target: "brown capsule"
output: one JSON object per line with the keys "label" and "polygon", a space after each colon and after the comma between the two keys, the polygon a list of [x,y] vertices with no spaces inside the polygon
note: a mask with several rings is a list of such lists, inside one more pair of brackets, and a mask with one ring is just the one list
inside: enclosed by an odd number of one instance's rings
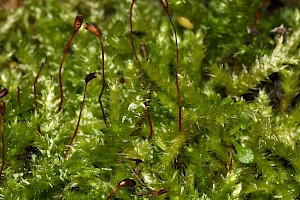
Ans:
{"label": "brown capsule", "polygon": [[118,185],[118,186],[125,187],[131,187],[131,188],[135,186],[136,184],[136,182],[134,180],[130,179],[125,179],[121,181]]}
{"label": "brown capsule", "polygon": [[1,98],[5,97],[8,93],[8,90],[5,88],[1,90],[0,93],[0,98]]}
{"label": "brown capsule", "polygon": [[101,73],[95,72],[93,73],[91,73],[86,76],[85,83],[87,83],[93,79],[98,77]]}
{"label": "brown capsule", "polygon": [[167,0],[161,0],[161,2],[166,12],[169,13],[168,3]]}
{"label": "brown capsule", "polygon": [[5,116],[4,115],[6,111],[6,105],[4,101],[0,101],[0,112],[1,116]]}
{"label": "brown capsule", "polygon": [[110,200],[113,195],[120,189],[124,187],[130,187],[128,188],[132,191],[134,191],[134,187],[136,184],[136,182],[134,180],[130,179],[125,179],[121,181],[117,186],[109,195],[106,200]]}
{"label": "brown capsule", "polygon": [[79,30],[83,22],[83,16],[81,15],[77,15],[74,23],[74,32]]}
{"label": "brown capsule", "polygon": [[91,32],[99,38],[101,37],[99,29],[94,25],[92,24],[86,23],[84,27],[85,29]]}
{"label": "brown capsule", "polygon": [[121,77],[119,80],[120,83],[123,84],[125,83],[125,81],[124,77]]}

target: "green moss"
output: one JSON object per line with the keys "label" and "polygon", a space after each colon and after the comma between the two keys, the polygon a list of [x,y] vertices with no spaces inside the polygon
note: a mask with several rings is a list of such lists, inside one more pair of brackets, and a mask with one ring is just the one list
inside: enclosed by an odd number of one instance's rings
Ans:
{"label": "green moss", "polygon": [[[0,199],[58,199],[62,193],[64,199],[105,199],[121,180],[128,178],[135,180],[137,193],[147,193],[149,188],[154,191],[169,187],[170,191],[157,197],[157,199],[297,199],[300,195],[299,124],[300,118],[299,93],[299,77],[300,11],[295,8],[282,8],[278,13],[268,16],[264,10],[255,34],[246,31],[252,27],[255,15],[262,1],[225,1],[169,0],[169,9],[178,33],[179,49],[179,81],[183,111],[183,130],[178,132],[178,112],[175,79],[175,44],[173,30],[159,1],[136,1],[133,13],[134,42],[137,50],[141,41],[145,43],[150,59],[146,62],[138,52],[145,81],[146,90],[142,91],[136,64],[130,42],[129,11],[131,1],[108,0],[95,2],[77,0],[71,2],[39,1],[27,0],[23,7],[11,12],[1,9],[0,50],[0,86],[8,88],[9,94],[1,100],[6,101],[7,111],[4,118],[5,146],[5,164],[0,186]],[[104,123],[98,99],[102,86],[100,77],[89,83],[80,126],[67,160],[63,159],[64,153],[75,129],[83,96],[85,75],[101,70],[101,48],[96,37],[81,28],[73,40],[63,68],[64,103],[62,112],[57,113],[59,101],[59,82],[58,77],[59,65],[64,48],[73,30],[73,23],[77,14],[84,14],[84,22],[91,22],[97,25],[102,33],[105,52],[105,73],[107,86],[102,97],[109,128]],[[139,129],[138,124],[145,112],[144,97],[148,96],[148,84],[152,81],[150,111],[154,129],[153,140],[148,140],[149,126],[146,119]],[[136,196],[124,188],[116,193],[115,197],[121,199],[150,199],[152,195]],[[34,107],[33,84],[41,62],[45,62],[37,87],[38,110]],[[293,29],[291,33],[281,37],[269,31],[282,24]],[[192,21],[195,29],[187,30],[175,20],[179,16],[184,16]],[[18,105],[18,85],[21,90],[21,106]],[[143,160],[137,167],[132,159]],[[132,174],[134,167],[141,172]],[[230,159],[234,162],[229,171]]]}

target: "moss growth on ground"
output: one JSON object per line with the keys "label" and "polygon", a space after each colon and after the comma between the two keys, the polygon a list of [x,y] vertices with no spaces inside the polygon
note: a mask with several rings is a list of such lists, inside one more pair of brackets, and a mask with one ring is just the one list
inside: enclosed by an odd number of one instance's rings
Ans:
{"label": "moss growth on ground", "polygon": [[[254,16],[261,4],[260,0],[249,1],[231,0],[169,0],[169,9],[178,33],[179,49],[179,80],[183,111],[183,128],[179,133],[177,122],[178,113],[175,80],[175,45],[173,29],[159,1],[136,1],[133,13],[134,40],[137,48],[144,41],[149,54],[149,61],[144,61],[138,51],[147,88],[151,80],[152,86],[150,109],[154,130],[153,139],[148,141],[149,126],[146,120],[137,132],[137,124],[145,112],[144,97],[148,91],[142,91],[139,76],[130,41],[129,12],[131,0],[75,1],[41,1],[27,0],[22,7],[13,12],[0,10],[0,86],[8,88],[9,94],[1,100],[6,101],[7,109],[4,117],[5,147],[5,163],[0,185],[0,199],[57,199],[62,195],[64,199],[105,199],[121,180],[129,178],[136,181],[135,191],[139,193],[147,193],[149,188],[155,192],[163,188],[171,190],[155,199],[300,199],[300,122],[299,90],[300,76],[300,14],[299,9],[286,7],[269,17],[264,11],[259,26],[253,27]],[[107,86],[102,97],[109,128],[105,126],[98,101],[98,96],[102,86],[101,77],[90,82],[78,134],[75,139],[67,160],[62,159],[76,125],[84,89],[84,80],[87,74],[101,71],[101,49],[98,39],[82,27],[73,40],[63,68],[64,102],[62,112],[56,113],[59,102],[59,89],[58,70],[64,48],[72,33],[74,20],[77,14],[82,14],[85,22],[91,22],[98,26],[102,34],[105,52],[105,71]],[[138,196],[124,188],[117,192],[113,198],[126,199],[150,199],[151,195]],[[34,107],[33,84],[42,61],[45,62],[37,87],[38,110]],[[190,19],[195,27],[191,30],[185,29],[175,19],[181,16]],[[282,24],[292,30],[285,33],[275,33],[270,31]],[[133,173],[136,164],[133,159],[144,161],[136,167],[140,172]],[[18,104],[18,85],[21,91],[21,105]]]}

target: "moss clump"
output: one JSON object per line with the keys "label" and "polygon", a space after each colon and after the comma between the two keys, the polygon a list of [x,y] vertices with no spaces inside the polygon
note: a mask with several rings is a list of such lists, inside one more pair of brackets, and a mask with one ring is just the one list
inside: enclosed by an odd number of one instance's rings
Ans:
{"label": "moss clump", "polygon": [[[146,84],[152,81],[152,91],[150,109],[154,130],[153,139],[148,141],[149,126],[146,122],[136,131],[138,123],[145,111],[144,98],[149,92],[142,91],[130,41],[129,12],[131,0],[115,0],[94,2],[77,0],[72,2],[40,1],[29,0],[24,2],[24,6],[12,12],[1,10],[0,19],[2,27],[0,31],[0,86],[8,88],[9,94],[1,100],[6,102],[7,110],[4,117],[5,145],[5,164],[0,186],[0,199],[57,199],[61,195],[66,199],[105,199],[121,180],[130,178],[136,182],[135,192],[145,194],[142,198],[126,188],[116,192],[115,197],[121,199],[150,199],[152,194],[145,195],[150,191],[158,192],[162,189],[167,190],[156,199],[275,199],[296,199],[300,197],[299,123],[300,119],[299,95],[300,25],[299,8],[283,8],[276,14],[268,16],[264,13],[255,33],[247,31],[247,27],[253,30],[254,17],[262,1],[215,0],[209,1],[188,0],[169,0],[169,9],[177,29],[179,41],[179,79],[183,111],[183,129],[178,133],[177,117],[178,113],[175,80],[175,45],[172,28],[159,1],[136,1],[133,15],[134,39],[137,47],[143,41],[149,52],[149,61],[145,61],[138,51]],[[59,88],[58,71],[63,50],[73,30],[73,23],[77,14],[83,14],[85,22],[92,22],[98,26],[102,33],[105,52],[105,65],[106,87],[102,97],[109,128],[104,124],[98,100],[102,85],[101,77],[91,81],[87,90],[87,96],[80,126],[67,160],[63,160],[64,152],[75,128],[83,95],[85,77],[88,73],[101,71],[101,48],[97,39],[82,28],[75,37],[66,58],[63,70],[64,102],[62,112],[57,113],[59,102]],[[42,62],[46,62],[37,85],[38,110],[34,107],[33,86],[35,77]],[[180,15],[192,20],[195,29],[187,30],[175,21]],[[269,32],[282,24],[293,30],[282,34]],[[18,85],[21,90],[21,105],[18,104]]]}

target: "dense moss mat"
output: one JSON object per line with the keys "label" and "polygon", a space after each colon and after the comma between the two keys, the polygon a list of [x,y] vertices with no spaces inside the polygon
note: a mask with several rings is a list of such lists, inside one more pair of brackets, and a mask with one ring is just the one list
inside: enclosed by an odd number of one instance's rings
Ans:
{"label": "dense moss mat", "polygon": [[[183,111],[183,129],[178,133],[177,117],[178,113],[175,80],[175,43],[173,29],[159,1],[136,1],[133,13],[134,40],[138,50],[140,42],[145,42],[150,58],[146,62],[138,51],[145,80],[146,91],[142,91],[136,64],[130,42],[129,12],[131,0],[73,1],[42,1],[26,0],[23,7],[12,11],[0,10],[0,86],[8,88],[9,94],[1,100],[6,101],[7,109],[4,117],[5,151],[5,164],[0,186],[0,199],[58,199],[61,194],[64,199],[105,199],[121,180],[128,178],[136,181],[135,191],[139,193],[163,189],[171,189],[167,193],[160,195],[155,199],[300,199],[300,153],[299,149],[300,135],[299,77],[300,73],[300,13],[298,9],[285,7],[270,15],[264,9],[258,26],[253,25],[255,15],[262,1],[218,0],[169,0],[169,9],[178,33],[179,53],[179,80]],[[109,126],[105,126],[98,101],[98,96],[102,86],[101,77],[90,82],[87,89],[87,97],[78,134],[75,139],[67,160],[62,158],[76,126],[84,88],[84,80],[87,74],[101,70],[101,48],[96,37],[82,27],[73,40],[63,68],[64,102],[62,112],[57,114],[59,99],[59,83],[58,76],[59,64],[66,44],[73,31],[73,23],[77,14],[82,14],[85,22],[95,23],[102,32],[105,54],[106,87],[102,99]],[[152,84],[150,111],[154,129],[153,139],[148,141],[149,127],[146,119],[137,132],[137,124],[145,111],[144,96],[148,96],[148,84],[151,80]],[[115,194],[114,199],[150,199],[152,195],[136,196],[125,188]],[[42,61],[45,62],[37,87],[38,110],[34,107],[33,84]],[[181,26],[175,19],[181,16],[191,19],[194,28],[189,30]],[[270,31],[282,24],[288,29],[280,32]],[[21,105],[18,104],[18,85],[21,91]],[[133,174],[136,162],[132,159],[142,160]]]}

